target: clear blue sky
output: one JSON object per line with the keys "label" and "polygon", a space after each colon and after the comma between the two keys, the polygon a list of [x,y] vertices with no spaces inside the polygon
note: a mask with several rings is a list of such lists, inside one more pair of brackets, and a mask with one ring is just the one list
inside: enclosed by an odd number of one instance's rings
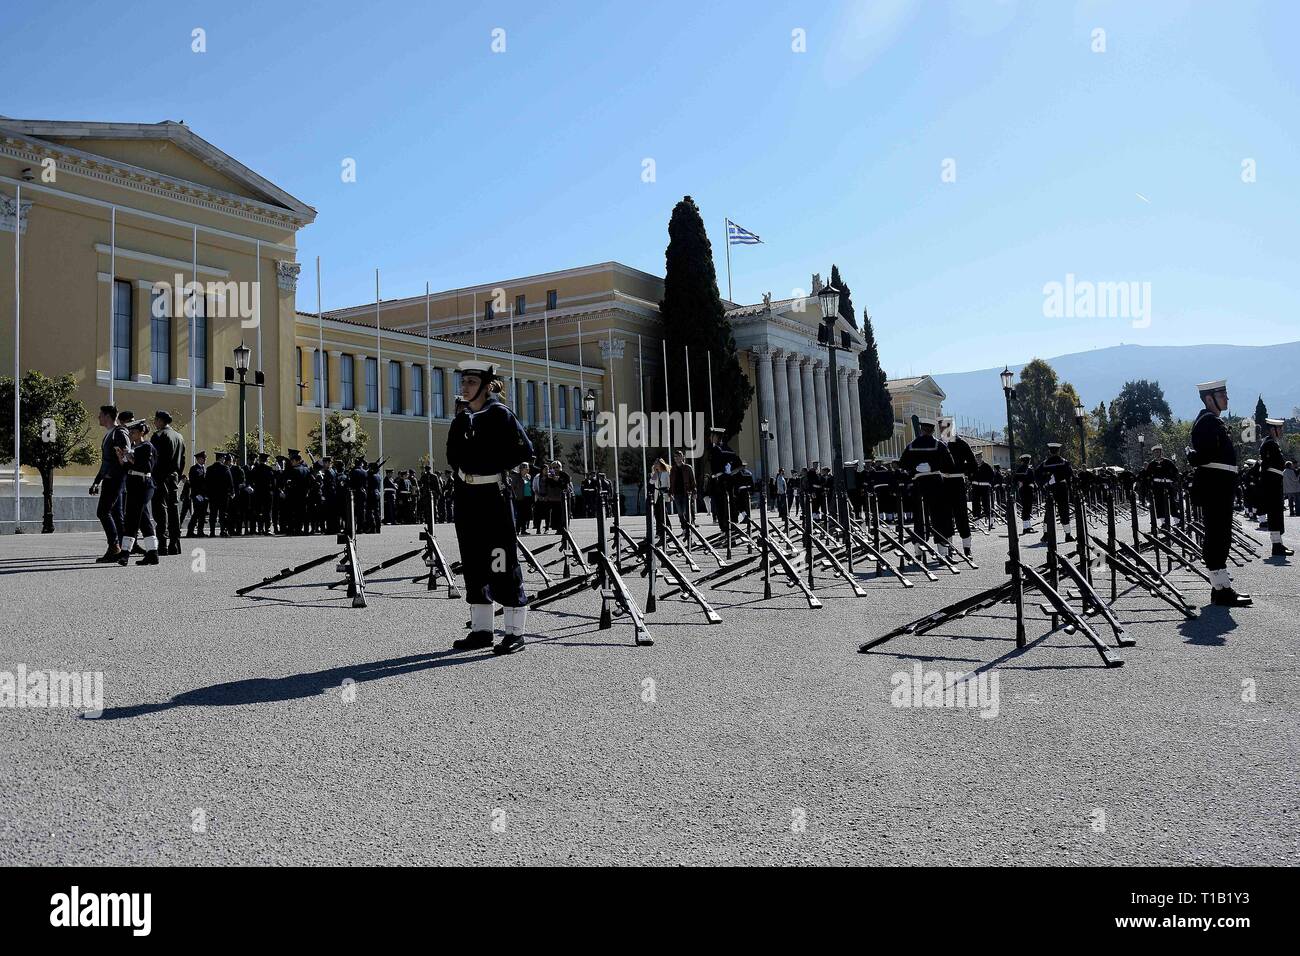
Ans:
{"label": "clear blue sky", "polygon": [[[760,234],[768,244],[732,250],[736,299],[783,298],[838,262],[859,306],[870,307],[888,373],[956,371],[1115,344],[1270,343],[1300,339],[1300,54],[1300,5],[1293,2],[900,0],[836,5],[754,2],[497,4],[172,2],[135,0],[104,11],[90,3],[6,3],[0,114],[28,118],[136,121],[178,120],[319,210],[318,221],[299,235],[304,274],[322,256],[326,309],[371,299],[374,267],[381,267],[386,298],[540,272],[614,259],[661,275],[668,215],[682,194],[694,195],[706,218],[726,294],[721,224],[725,215]],[[1042,286],[1069,273],[1082,279],[1152,283],[1152,323],[1140,330],[1124,319],[1044,318]],[[301,284],[299,308],[315,310],[314,281]],[[189,50],[194,27],[207,30],[208,53]],[[357,160],[358,182],[340,182],[344,157]],[[1106,30],[1106,53],[1091,52],[1093,28]],[[1257,163],[1257,183],[1240,181],[1245,157]],[[944,159],[956,160],[957,182],[940,182]],[[806,30],[807,53],[791,52],[794,29]],[[657,181],[642,183],[642,160],[655,159]],[[489,49],[496,27],[506,30],[506,53]]]}

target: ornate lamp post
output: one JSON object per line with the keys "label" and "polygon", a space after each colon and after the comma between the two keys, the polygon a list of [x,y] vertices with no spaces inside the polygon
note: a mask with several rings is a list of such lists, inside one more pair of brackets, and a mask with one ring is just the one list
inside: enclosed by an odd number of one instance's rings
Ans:
{"label": "ornate lamp post", "polygon": [[836,341],[836,321],[839,315],[838,310],[840,290],[828,284],[817,293],[823,321],[818,337],[827,346],[830,401],[830,423],[833,457],[833,492],[837,515],[843,532],[847,567],[852,572],[853,566],[851,533],[848,520],[844,486],[842,441],[840,424],[839,389],[836,352],[842,348]]}
{"label": "ornate lamp post", "polygon": [[1012,414],[1012,403],[1015,397],[1013,382],[1014,376],[1007,366],[1000,375],[1006,405],[1007,425],[1007,441],[1011,462],[1011,494],[1008,499],[1006,508],[1007,514],[1009,556],[1008,569],[1011,575],[1013,591],[1016,607],[1016,643],[1018,648],[1026,647],[1026,636],[1023,619],[1023,587],[1020,570],[1020,555],[1016,516],[1018,496],[1014,468],[1016,460]]}
{"label": "ornate lamp post", "polygon": [[1086,445],[1085,426],[1086,410],[1081,400],[1079,400],[1074,408],[1074,413],[1079,436],[1080,456],[1080,466],[1086,468]]}
{"label": "ornate lamp post", "polygon": [[[250,369],[251,350],[241,341],[240,345],[233,349],[234,367],[225,367],[225,382],[234,384],[237,373],[239,389],[239,416],[237,452],[241,466],[247,469],[246,410],[246,388],[251,387],[264,387],[264,376],[261,370],[254,371],[254,379],[251,383],[245,379]],[[322,431],[322,444],[326,440]]]}

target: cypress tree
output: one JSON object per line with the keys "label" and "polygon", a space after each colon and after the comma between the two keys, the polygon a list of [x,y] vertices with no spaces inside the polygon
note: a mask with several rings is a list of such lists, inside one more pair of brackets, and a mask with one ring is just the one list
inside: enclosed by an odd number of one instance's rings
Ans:
{"label": "cypress tree", "polygon": [[738,433],[755,390],[742,369],[731,326],[726,320],[717,283],[711,245],[697,206],[691,196],[685,196],[673,209],[668,228],[669,240],[665,255],[664,297],[659,306],[670,367],[679,371],[669,376],[670,408],[684,414],[688,408],[683,348],[688,346],[690,355],[691,407],[696,414],[703,414],[706,427],[710,424],[708,366],[711,355],[714,423],[730,436]]}
{"label": "cypress tree", "polygon": [[831,273],[830,285],[839,290],[840,294],[838,310],[839,314],[850,327],[856,328],[856,319],[851,297],[851,290],[847,283],[843,280],[837,266],[833,263]]}
{"label": "cypress tree", "polygon": [[863,444],[869,456],[874,457],[874,446],[891,438],[894,431],[894,414],[891,400],[886,384],[887,379],[880,362],[874,331],[868,312],[864,307],[862,333],[867,347],[857,356],[860,372],[858,387],[858,399],[860,404]]}

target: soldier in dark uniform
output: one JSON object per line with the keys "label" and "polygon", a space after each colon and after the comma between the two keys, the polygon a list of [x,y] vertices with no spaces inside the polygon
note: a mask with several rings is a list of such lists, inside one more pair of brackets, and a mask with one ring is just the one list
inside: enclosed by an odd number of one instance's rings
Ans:
{"label": "soldier in dark uniform", "polygon": [[1283,494],[1283,481],[1285,462],[1278,440],[1282,434],[1283,420],[1270,418],[1265,420],[1266,435],[1260,446],[1261,476],[1259,486],[1259,496],[1260,508],[1267,516],[1267,529],[1270,534],[1273,557],[1289,557],[1295,553],[1283,544],[1284,523]]}
{"label": "soldier in dark uniform", "polygon": [[311,476],[299,450],[289,448],[289,465],[286,471],[286,506],[288,535],[301,535],[307,532],[307,503],[311,480]]}
{"label": "soldier in dark uniform", "polygon": [[437,507],[438,487],[438,480],[430,465],[425,465],[418,480],[419,510],[420,520],[429,525],[434,524]]}
{"label": "soldier in dark uniform", "polygon": [[[1060,454],[1061,443],[1052,442],[1047,445],[1048,455],[1035,470],[1035,481],[1045,494],[1052,495],[1059,524],[1065,528],[1065,542],[1073,541],[1074,537],[1071,528],[1070,494],[1074,475],[1071,464]],[[1043,537],[1047,540],[1048,530],[1045,526]]]}
{"label": "soldier in dark uniform", "polygon": [[456,649],[479,649],[493,645],[493,602],[503,605],[503,639],[493,652],[506,654],[523,648],[528,603],[518,559],[515,517],[505,478],[507,472],[533,457],[534,451],[526,433],[511,410],[499,398],[502,388],[491,361],[473,359],[458,363],[467,404],[451,423],[445,460],[455,473],[456,527],[467,600],[470,605],[471,629],[467,636],[452,642]]}
{"label": "soldier in dark uniform", "polygon": [[970,446],[962,437],[951,430],[951,419],[946,419],[945,423],[953,437],[946,442],[955,467],[953,472],[945,474],[945,490],[947,494],[949,507],[956,532],[960,535],[963,551],[968,558],[972,555],[972,540],[970,518],[967,502],[966,481],[974,476],[978,466],[975,455]]}
{"label": "soldier in dark uniform", "polygon": [[232,491],[230,470],[224,453],[218,453],[215,461],[207,470],[209,536],[216,536],[218,522],[221,527],[220,536],[229,537],[229,503]]}
{"label": "soldier in dark uniform", "polygon": [[368,524],[368,518],[366,506],[366,494],[369,478],[364,458],[358,457],[355,461],[352,468],[348,474],[347,485],[352,497],[352,506],[355,520],[358,526],[357,531],[368,534],[371,530]]}
{"label": "soldier in dark uniform", "polygon": [[288,458],[283,455],[276,455],[273,469],[271,511],[271,526],[274,533],[279,534],[287,534],[287,470]]}
{"label": "soldier in dark uniform", "polygon": [[107,545],[106,553],[96,560],[98,564],[118,561],[124,519],[122,497],[126,470],[117,454],[118,449],[127,449],[130,441],[126,430],[117,423],[117,408],[112,405],[105,405],[100,408],[99,423],[105,430],[101,445],[101,465],[89,489],[90,495],[99,495],[97,514],[105,533]]}
{"label": "soldier in dark uniform", "polygon": [[380,533],[384,516],[382,500],[383,490],[383,480],[382,459],[370,463],[368,471],[366,490],[366,506],[368,522],[373,533]]}
{"label": "soldier in dark uniform", "polygon": [[1211,604],[1230,607],[1250,606],[1253,602],[1249,595],[1238,594],[1231,586],[1231,576],[1226,568],[1232,531],[1234,495],[1238,477],[1236,452],[1226,427],[1219,417],[1229,404],[1226,380],[1218,380],[1197,385],[1204,407],[1194,422],[1191,437],[1196,473],[1192,489],[1202,514],[1205,531],[1202,541],[1202,557],[1211,577]]}
{"label": "soldier in dark uniform", "polygon": [[[919,418],[920,432],[904,450],[899,460],[900,465],[911,478],[914,496],[924,507],[926,526],[920,526],[921,509],[917,508],[914,513],[915,531],[927,541],[933,536],[941,537],[950,549],[953,532],[952,520],[945,488],[945,476],[957,470],[946,444],[934,436],[936,424],[935,419]],[[918,558],[923,558],[925,552],[918,550]]]}
{"label": "soldier in dark uniform", "polygon": [[710,470],[708,491],[715,522],[725,527],[732,519],[729,498],[732,472],[738,468],[740,459],[736,453],[730,449],[725,440],[725,429],[715,427],[710,430],[710,446],[708,450],[709,472]]}
{"label": "soldier in dark uniform", "polygon": [[[1171,519],[1171,505],[1176,498],[1179,475],[1177,465],[1170,459],[1165,457],[1162,445],[1157,445],[1152,448],[1152,457],[1144,468],[1141,478],[1151,497],[1151,502],[1158,520],[1161,524],[1168,525]],[[1173,523],[1177,525],[1178,519],[1174,518]]]}
{"label": "soldier in dark uniform", "polygon": [[258,454],[256,463],[251,466],[250,482],[253,489],[252,499],[253,527],[257,534],[270,534],[271,524],[272,501],[274,492],[274,470],[270,463],[270,455],[264,452]]}
{"label": "soldier in dark uniform", "polygon": [[201,450],[195,454],[195,460],[189,471],[186,490],[193,511],[187,529],[187,537],[195,537],[197,527],[197,537],[203,537],[209,502],[209,494],[207,484],[206,452]]}
{"label": "soldier in dark uniform", "polygon": [[154,475],[153,518],[160,543],[159,552],[164,555],[180,555],[179,483],[184,470],[186,457],[185,443],[181,435],[171,428],[172,416],[164,410],[157,410],[154,417],[154,431],[150,439],[157,452]]}
{"label": "soldier in dark uniform", "polygon": [[738,460],[736,469],[732,476],[732,484],[731,513],[735,522],[739,523],[743,514],[746,529],[750,528],[751,520],[750,510],[755,480],[752,472],[743,460]]}
{"label": "soldier in dark uniform", "polygon": [[131,551],[138,541],[144,556],[137,565],[155,565],[159,563],[158,544],[153,521],[151,502],[155,489],[153,475],[157,450],[147,439],[149,428],[144,420],[130,423],[128,430],[131,444],[129,449],[115,448],[116,455],[126,470],[123,536],[117,562],[121,566],[128,566]]}
{"label": "soldier in dark uniform", "polygon": [[339,476],[334,467],[333,458],[322,458],[321,482],[322,505],[325,517],[325,532],[331,534],[337,534],[339,527],[340,508],[339,497]]}
{"label": "soldier in dark uniform", "polygon": [[[1028,534],[1032,529],[1032,515],[1036,499],[1032,456],[1026,453],[1019,456],[1019,463],[1012,473],[1011,482],[1015,499],[1019,505],[1022,527],[1021,534]],[[1009,500],[1008,507],[1012,506]]]}
{"label": "soldier in dark uniform", "polygon": [[232,455],[228,455],[227,459],[231,481],[231,492],[230,503],[228,511],[231,531],[236,536],[243,535],[247,514],[247,504],[250,497],[247,493],[247,481],[246,470],[240,462]]}
{"label": "soldier in dark uniform", "polygon": [[976,464],[971,483],[971,495],[973,516],[976,521],[989,519],[992,513],[993,491],[1001,478],[991,465],[982,459],[982,452],[974,452]]}

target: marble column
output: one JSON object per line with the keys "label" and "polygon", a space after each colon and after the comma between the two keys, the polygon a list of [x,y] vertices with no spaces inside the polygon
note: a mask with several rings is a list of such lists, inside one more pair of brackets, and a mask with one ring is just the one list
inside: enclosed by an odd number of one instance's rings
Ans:
{"label": "marble column", "polygon": [[816,406],[818,413],[818,457],[819,467],[828,467],[832,460],[832,448],[830,426],[830,409],[826,367],[820,359],[814,363],[814,386]]}
{"label": "marble column", "polygon": [[848,386],[850,405],[850,413],[849,417],[851,438],[851,443],[854,450],[853,457],[860,461],[865,457],[865,452],[863,439],[859,390],[859,377],[860,373],[856,370],[850,370],[848,377]]}
{"label": "marble column", "polygon": [[841,451],[843,460],[849,460],[853,458],[850,430],[849,394],[848,385],[848,370],[842,367],[837,368],[839,407],[839,419],[841,438]]}
{"label": "marble column", "polygon": [[[775,390],[777,449],[779,464],[789,474],[793,468],[792,445],[791,412],[786,381],[784,353],[780,349],[771,351],[773,379],[778,384]],[[775,469],[769,473],[775,474]]]}
{"label": "marble column", "polygon": [[818,458],[818,418],[813,379],[813,371],[815,360],[807,356],[801,356],[800,362],[802,401],[804,420],[805,452],[805,463],[809,464]]}
{"label": "marble column", "polygon": [[[750,353],[757,368],[759,399],[759,416],[770,423],[774,421],[776,415],[773,376],[773,366],[770,349],[755,349]],[[773,447],[773,443],[769,441],[762,452],[768,476],[775,474],[777,467],[777,449]]]}
{"label": "marble column", "polygon": [[800,369],[803,359],[802,355],[792,353],[787,356],[785,377],[788,387],[792,439],[791,448],[792,468],[787,470],[787,475],[793,474],[800,468],[806,466],[805,418],[804,413]]}

